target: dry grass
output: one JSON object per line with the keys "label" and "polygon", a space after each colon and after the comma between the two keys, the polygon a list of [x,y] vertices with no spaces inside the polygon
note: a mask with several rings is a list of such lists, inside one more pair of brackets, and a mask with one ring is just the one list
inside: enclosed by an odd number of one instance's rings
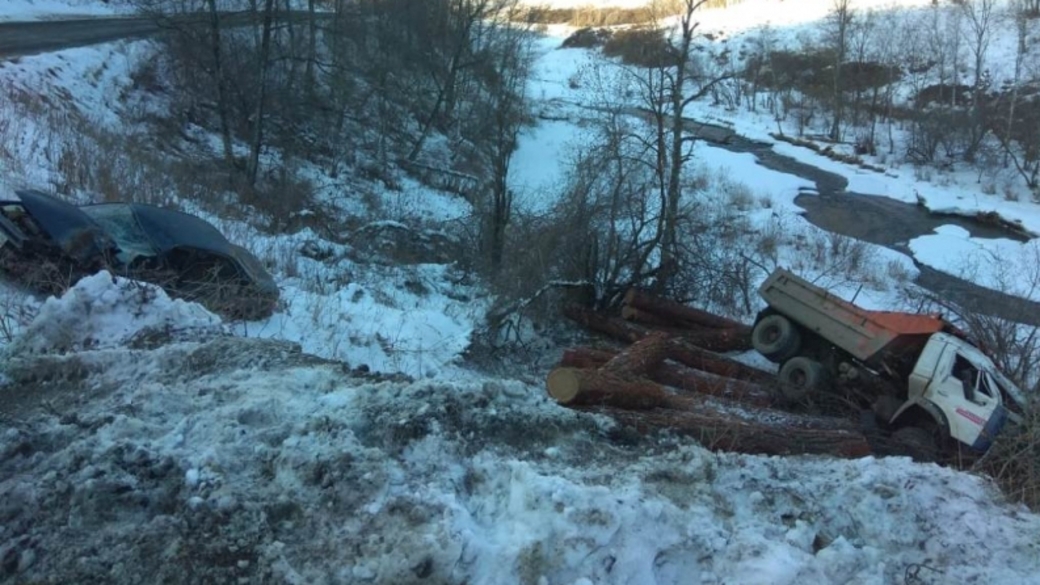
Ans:
{"label": "dry grass", "polygon": [[1009,430],[1000,436],[984,457],[974,466],[974,470],[992,477],[1005,495],[1011,500],[1024,503],[1033,510],[1040,511],[1040,404],[1035,399],[1026,414],[1024,423],[1020,429]]}
{"label": "dry grass", "polygon": [[603,52],[606,56],[619,58],[626,64],[649,68],[665,66],[675,61],[662,29],[647,27],[641,27],[619,31],[604,43]]}

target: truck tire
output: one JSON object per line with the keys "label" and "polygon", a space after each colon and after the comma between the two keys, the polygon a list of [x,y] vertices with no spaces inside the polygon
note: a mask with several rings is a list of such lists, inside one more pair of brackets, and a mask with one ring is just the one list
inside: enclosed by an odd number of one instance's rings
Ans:
{"label": "truck tire", "polygon": [[763,317],[755,326],[752,333],[752,346],[759,353],[771,361],[781,363],[797,354],[801,341],[798,329],[791,321],[782,315],[774,314]]}
{"label": "truck tire", "polygon": [[800,356],[792,358],[784,363],[779,373],[780,388],[785,400],[792,403],[800,401],[811,393],[823,389],[827,382],[827,372],[822,364],[808,358]]}
{"label": "truck tire", "polygon": [[905,426],[895,431],[891,436],[905,454],[909,455],[914,461],[923,462],[936,462],[939,457],[939,446],[933,433],[921,426]]}

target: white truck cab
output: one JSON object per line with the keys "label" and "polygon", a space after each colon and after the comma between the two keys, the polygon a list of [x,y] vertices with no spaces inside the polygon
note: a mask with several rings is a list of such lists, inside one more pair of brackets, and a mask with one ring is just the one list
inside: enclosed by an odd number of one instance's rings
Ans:
{"label": "white truck cab", "polygon": [[1024,398],[1020,390],[1002,374],[989,357],[977,348],[963,340],[947,333],[938,332],[931,335],[920,354],[909,377],[907,400],[888,422],[896,425],[906,412],[916,405],[929,412],[938,423],[946,428],[951,438],[980,452],[986,451],[1008,420],[1020,424]]}

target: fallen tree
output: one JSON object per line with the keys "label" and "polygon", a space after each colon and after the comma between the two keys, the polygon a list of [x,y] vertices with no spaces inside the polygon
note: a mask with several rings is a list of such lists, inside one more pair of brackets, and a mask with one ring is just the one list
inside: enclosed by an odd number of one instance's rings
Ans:
{"label": "fallen tree", "polygon": [[848,457],[869,454],[869,446],[865,437],[842,419],[793,415],[760,407],[756,403],[768,403],[771,395],[768,390],[747,382],[725,378],[666,361],[673,341],[666,332],[652,332],[623,351],[614,354],[600,350],[572,350],[546,378],[548,394],[561,404],[574,408],[592,409],[609,414],[622,423],[646,432],[652,430],[672,430],[697,437],[710,447],[750,453],[823,453]]}

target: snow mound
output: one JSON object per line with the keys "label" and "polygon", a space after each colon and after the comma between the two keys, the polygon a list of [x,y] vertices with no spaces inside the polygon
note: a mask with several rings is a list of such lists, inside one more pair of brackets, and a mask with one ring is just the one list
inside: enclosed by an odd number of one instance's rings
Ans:
{"label": "snow mound", "polygon": [[212,331],[221,329],[221,319],[198,304],[170,298],[167,293],[157,286],[114,276],[106,271],[82,279],[59,298],[51,297],[42,304],[37,315],[21,335],[8,348],[12,354],[58,354],[82,350],[120,347],[149,335],[179,331]]}
{"label": "snow mound", "polygon": [[606,418],[563,409],[547,400],[541,387],[505,380],[378,382],[353,376],[336,363],[319,363],[279,341],[226,337],[199,344],[170,344],[144,352],[118,349],[28,359],[93,362],[80,385],[111,389],[84,397],[70,414],[49,410],[0,429],[0,578],[30,582],[139,582],[142,573],[160,583],[285,583],[658,584],[894,583],[916,574],[915,583],[1040,583],[1040,517],[1000,501],[991,485],[978,477],[900,458],[842,461],[819,457],[765,457],[711,453],[692,440],[672,437],[650,438],[616,429]]}

